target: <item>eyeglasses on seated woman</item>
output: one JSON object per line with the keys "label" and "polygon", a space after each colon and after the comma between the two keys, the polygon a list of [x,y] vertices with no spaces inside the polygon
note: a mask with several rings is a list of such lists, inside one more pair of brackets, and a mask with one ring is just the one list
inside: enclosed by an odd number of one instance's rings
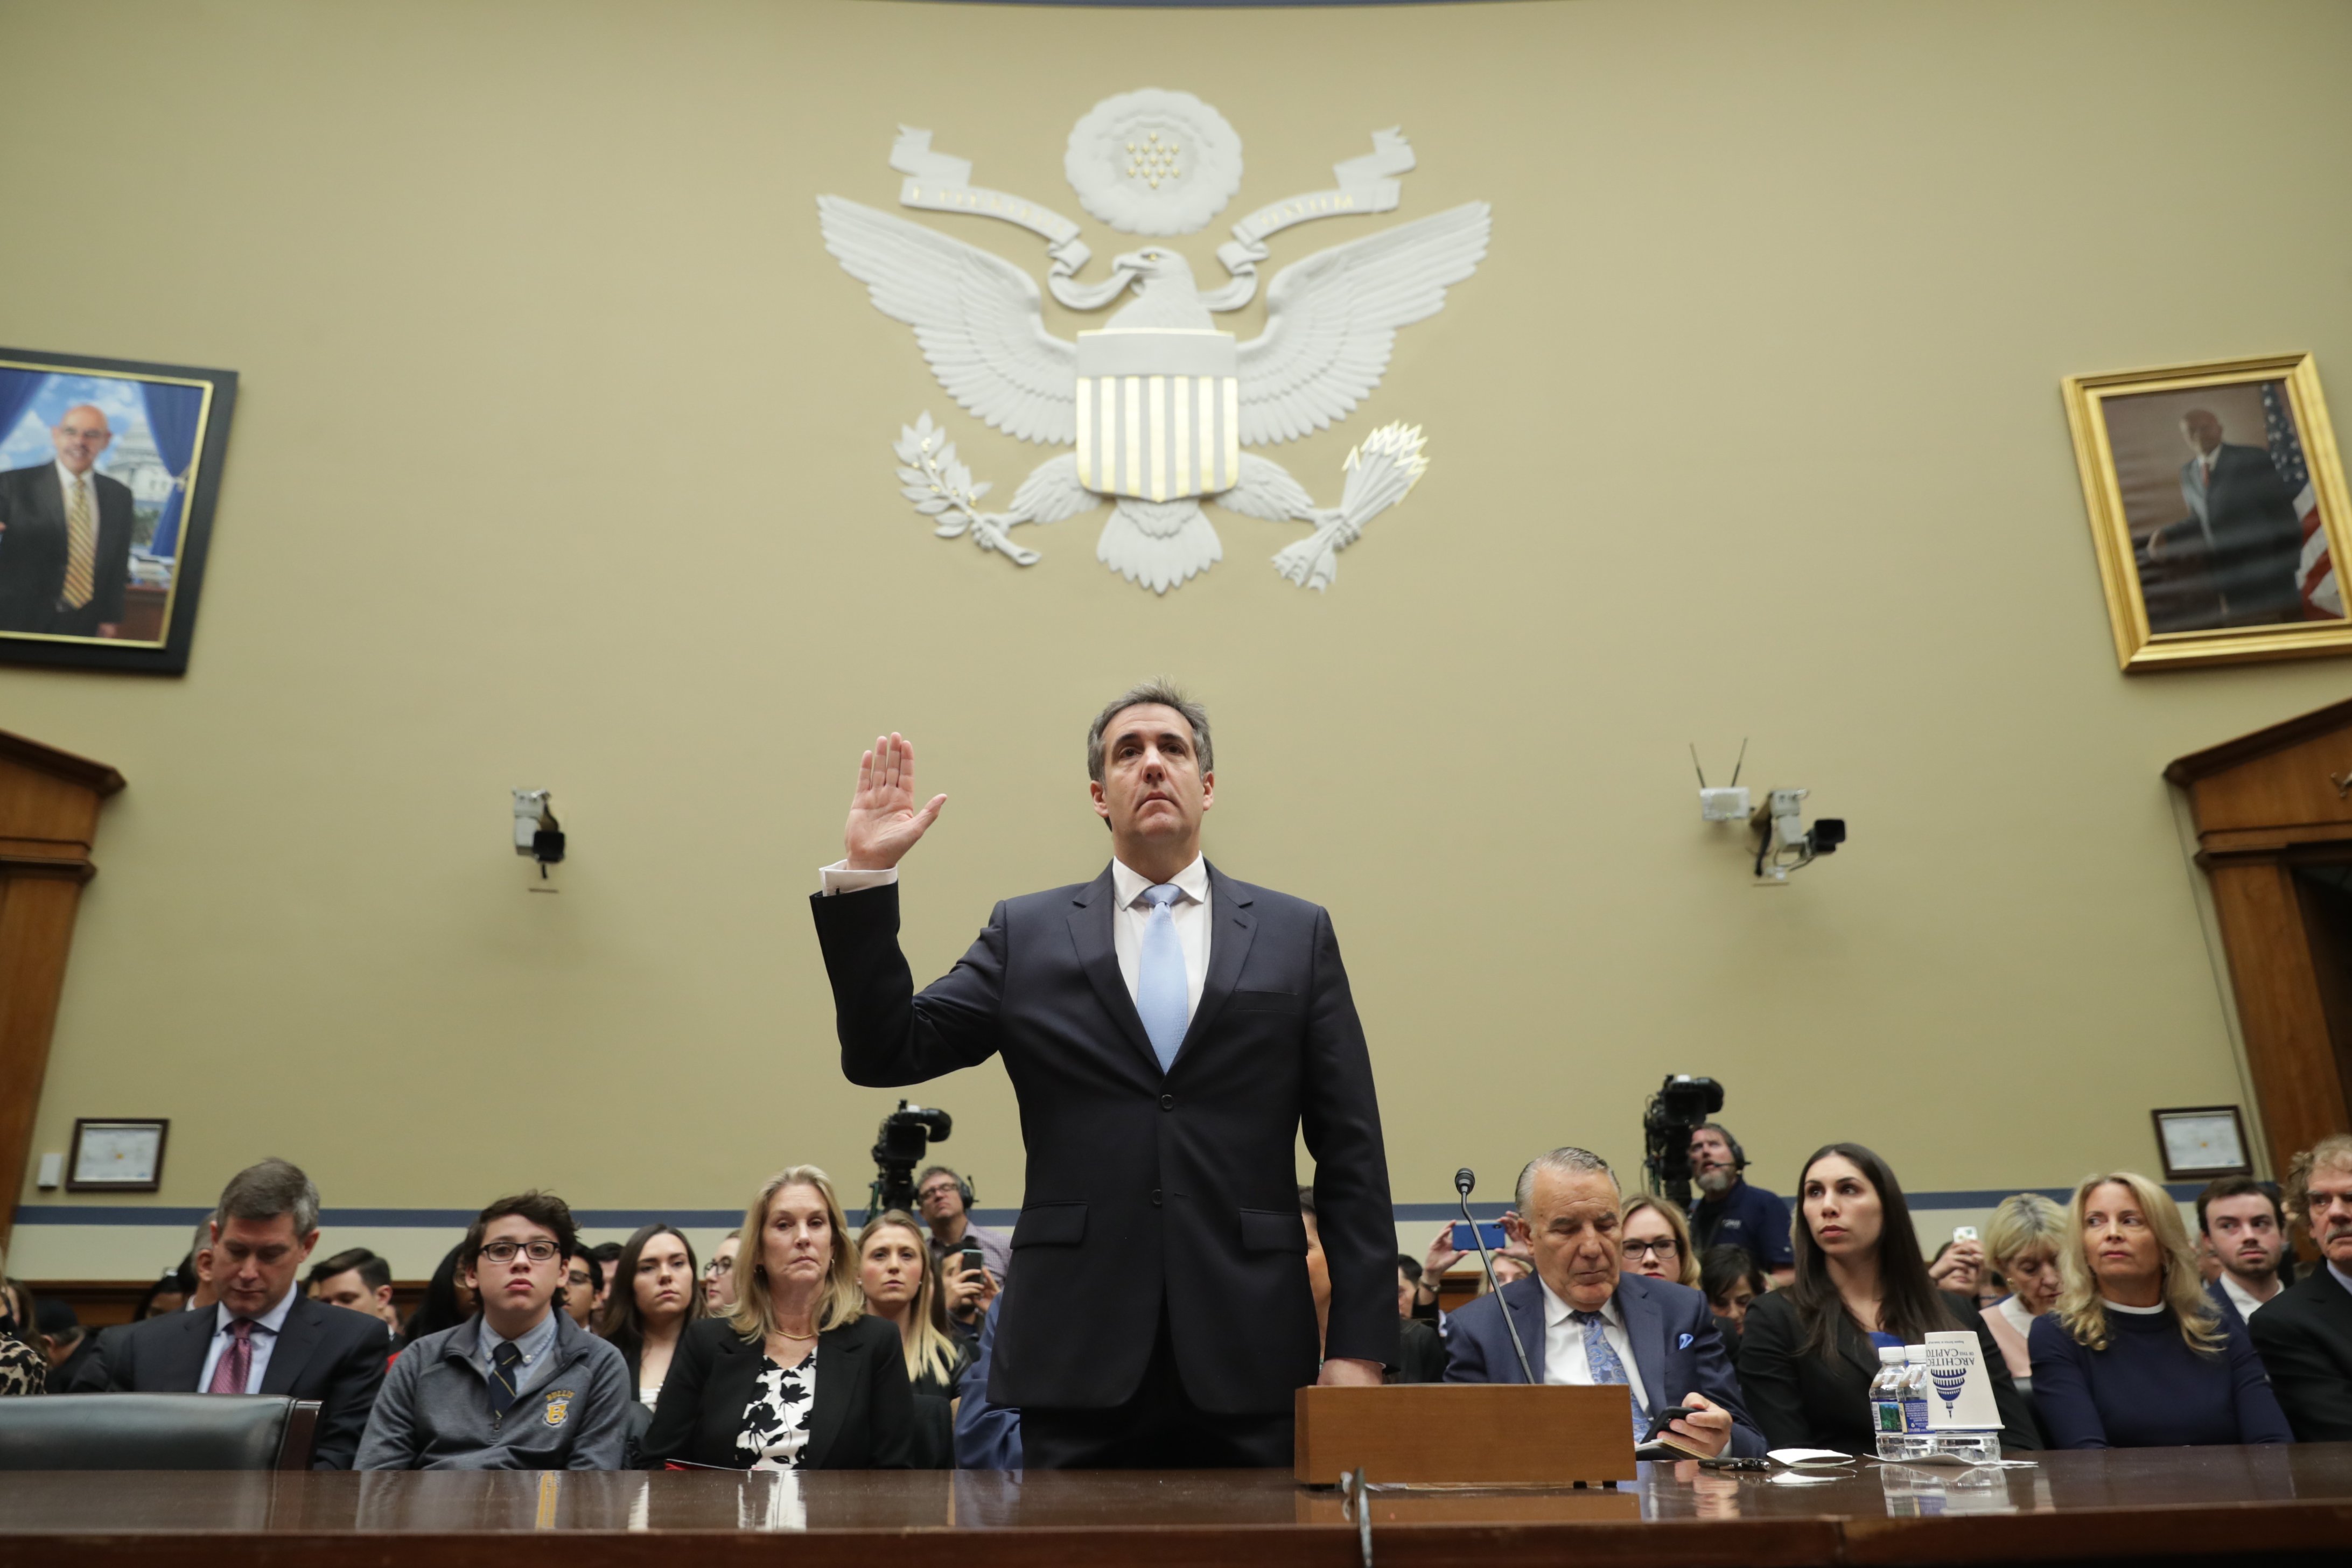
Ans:
{"label": "eyeglasses on seated woman", "polygon": [[1695,1288],[1699,1284],[1699,1266],[1685,1215],[1669,1199],[1646,1193],[1628,1196],[1620,1215],[1620,1247],[1624,1271]]}
{"label": "eyeglasses on seated woman", "polygon": [[2084,1181],[2069,1205],[2062,1261],[2062,1285],[2054,1309],[2032,1321],[2028,1335],[2036,1402],[2053,1447],[2074,1448],[2287,1443],[2294,1440],[2242,1323],[2226,1323],[2206,1293],[2185,1225],[2173,1200],[2147,1177],[2122,1171]]}
{"label": "eyeglasses on seated woman", "polygon": [[655,1468],[671,1460],[716,1468],[781,1469],[905,1468],[910,1465],[915,1421],[900,1334],[889,1321],[866,1312],[845,1219],[828,1176],[817,1167],[799,1164],[777,1173],[754,1194],[745,1213],[731,1312],[693,1323],[681,1337],[654,1419],[639,1448],[643,1462]]}
{"label": "eyeglasses on seated woman", "polygon": [[1874,1152],[1857,1143],[1824,1145],[1801,1166],[1792,1233],[1793,1280],[1749,1306],[1738,1344],[1738,1373],[1751,1410],[1771,1447],[1816,1447],[1867,1456],[1876,1452],[1868,1393],[1882,1346],[1921,1344],[1929,1331],[1974,1331],[2003,1424],[2003,1447],[2028,1450],[2041,1447],[2033,1418],[1975,1306],[1965,1298],[1940,1294],[1930,1281],[1906,1199],[1891,1169]]}

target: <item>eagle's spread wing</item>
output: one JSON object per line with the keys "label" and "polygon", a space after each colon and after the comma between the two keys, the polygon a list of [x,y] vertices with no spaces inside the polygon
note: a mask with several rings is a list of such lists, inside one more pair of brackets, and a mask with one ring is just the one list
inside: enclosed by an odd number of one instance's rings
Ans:
{"label": "eagle's spread wing", "polygon": [[1075,443],[1076,347],[1043,329],[1040,289],[1027,274],[1005,260],[932,229],[838,197],[822,195],[818,200],[825,247],[866,287],[880,311],[913,327],[928,363],[947,392],[972,415],[1018,438],[1050,444]]}
{"label": "eagle's spread wing", "polygon": [[1389,361],[1396,331],[1438,311],[1448,286],[1469,277],[1485,256],[1492,220],[1486,203],[1471,204],[1328,248],[1281,270],[1267,291],[1268,321],[1263,334],[1239,346],[1240,442],[1255,445],[1297,439],[1343,417],[1379,384]]}

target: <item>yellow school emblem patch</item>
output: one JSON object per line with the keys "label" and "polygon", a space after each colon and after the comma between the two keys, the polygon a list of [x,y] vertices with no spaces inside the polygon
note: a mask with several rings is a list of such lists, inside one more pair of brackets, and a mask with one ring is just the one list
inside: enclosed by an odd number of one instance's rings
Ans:
{"label": "yellow school emblem patch", "polygon": [[574,1391],[558,1390],[548,1393],[543,1417],[544,1424],[551,1428],[562,1426],[568,1418],[571,1405],[574,1397]]}

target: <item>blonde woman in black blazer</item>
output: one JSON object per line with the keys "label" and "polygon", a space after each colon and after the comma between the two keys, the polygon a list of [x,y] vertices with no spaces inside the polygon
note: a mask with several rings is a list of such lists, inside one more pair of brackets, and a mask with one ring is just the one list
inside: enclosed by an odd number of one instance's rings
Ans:
{"label": "blonde woman in black blazer", "polygon": [[794,1166],[766,1182],[747,1210],[732,1315],[693,1322],[682,1336],[640,1453],[650,1468],[670,1462],[728,1468],[840,1469],[908,1468],[915,1416],[898,1329],[864,1313],[845,1219],[825,1173],[812,1166]]}

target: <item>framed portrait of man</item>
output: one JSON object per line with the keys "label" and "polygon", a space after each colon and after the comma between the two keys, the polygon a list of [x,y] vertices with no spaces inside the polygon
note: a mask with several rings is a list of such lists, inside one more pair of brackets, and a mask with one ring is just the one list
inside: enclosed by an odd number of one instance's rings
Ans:
{"label": "framed portrait of man", "polygon": [[0,348],[0,661],[175,674],[186,669],[236,384],[234,372]]}
{"label": "framed portrait of man", "polygon": [[2294,354],[2065,379],[2063,388],[2120,666],[2126,671],[2352,652],[2352,623],[2338,567],[2352,546],[2352,525],[2334,437],[2312,356]]}

